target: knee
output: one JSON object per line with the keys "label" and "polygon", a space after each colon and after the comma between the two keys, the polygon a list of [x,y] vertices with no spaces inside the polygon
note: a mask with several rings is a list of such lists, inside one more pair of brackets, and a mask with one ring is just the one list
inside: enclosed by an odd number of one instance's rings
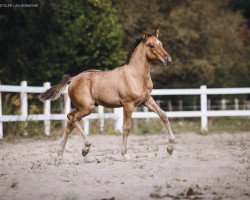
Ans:
{"label": "knee", "polygon": [[160,114],[161,119],[165,122],[168,122],[168,118],[165,112],[164,112]]}
{"label": "knee", "polygon": [[76,121],[74,117],[74,114],[73,113],[69,113],[68,112],[67,117],[70,123],[74,123],[72,122]]}
{"label": "knee", "polygon": [[124,133],[129,133],[130,131],[130,127],[124,127],[123,130]]}
{"label": "knee", "polygon": [[125,134],[129,134],[129,133],[131,129],[131,124],[127,124],[123,126],[123,131]]}
{"label": "knee", "polygon": [[79,112],[70,112],[72,113],[68,113],[67,116],[68,120],[73,124],[76,122],[80,121],[82,119],[83,115]]}
{"label": "knee", "polygon": [[130,129],[132,124],[132,121],[130,120],[126,120],[123,124],[123,129]]}

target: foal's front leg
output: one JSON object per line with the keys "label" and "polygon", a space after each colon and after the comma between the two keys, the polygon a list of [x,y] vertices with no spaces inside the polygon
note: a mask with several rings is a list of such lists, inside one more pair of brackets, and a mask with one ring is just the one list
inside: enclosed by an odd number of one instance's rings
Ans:
{"label": "foal's front leg", "polygon": [[131,129],[132,121],[131,119],[133,110],[134,109],[134,105],[132,104],[125,104],[123,107],[123,117],[124,115],[123,124],[123,138],[121,152],[122,156],[126,159],[129,159],[129,157],[127,153],[127,139]]}
{"label": "foal's front leg", "polygon": [[[174,143],[175,139],[175,137],[173,133],[167,116],[165,112],[165,111],[162,110],[156,103],[152,97],[151,97],[143,104],[147,107],[159,115],[159,116],[162,120],[167,130],[168,135],[169,139],[170,144],[171,143]],[[173,147],[174,146],[170,145],[167,150],[169,154],[172,154],[173,148]]]}

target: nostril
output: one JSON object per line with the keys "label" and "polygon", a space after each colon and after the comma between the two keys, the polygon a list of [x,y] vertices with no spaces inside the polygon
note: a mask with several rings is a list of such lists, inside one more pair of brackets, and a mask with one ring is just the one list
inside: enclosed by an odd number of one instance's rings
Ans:
{"label": "nostril", "polygon": [[167,63],[167,64],[171,64],[172,62],[172,61],[171,57],[166,57],[165,59]]}

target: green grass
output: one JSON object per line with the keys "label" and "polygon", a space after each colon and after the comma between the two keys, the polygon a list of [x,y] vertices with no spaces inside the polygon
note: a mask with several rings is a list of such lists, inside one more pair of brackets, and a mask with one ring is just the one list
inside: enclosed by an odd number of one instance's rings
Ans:
{"label": "green grass", "polygon": [[31,121],[27,122],[11,122],[3,123],[4,135],[4,140],[10,142],[15,142],[19,140],[20,139],[30,138],[35,139],[55,139],[62,135],[63,131],[62,121],[52,121],[51,124],[51,132],[50,136],[45,135],[44,130],[43,121]]}
{"label": "green grass", "polygon": [[[225,117],[223,118],[210,118],[208,121],[208,132],[202,132],[200,129],[200,118],[186,119],[170,119],[170,122],[173,132],[177,134],[180,133],[187,133],[194,132],[198,134],[221,133],[229,132],[230,133],[245,132],[250,131],[250,118],[241,118]],[[43,121],[37,122],[30,121],[32,122],[14,122],[4,123],[4,141],[15,141],[19,139],[25,138],[42,139],[55,139],[61,137],[63,133],[64,126],[64,122],[60,121],[51,121],[51,134],[49,137],[44,134]],[[133,119],[132,134],[136,134],[140,135],[145,134],[157,134],[165,132],[165,128],[163,124],[160,119],[148,119],[150,120],[142,119]],[[105,124],[103,133],[101,132],[98,120],[90,120],[90,134],[117,134],[114,129],[114,120],[105,120]],[[78,134],[75,130],[73,134]]]}
{"label": "green grass", "polygon": [[[208,134],[212,132],[218,133],[225,132],[235,133],[238,132],[250,131],[250,118],[244,118],[236,117],[238,118],[224,117],[219,118],[209,118],[208,123],[208,132],[202,132],[200,128],[200,118],[184,119],[170,119],[171,126],[174,133],[183,133],[194,132],[198,134]],[[165,132],[165,128],[163,124],[160,119],[148,119],[150,120],[142,119],[133,119],[132,130],[131,129],[132,134],[157,134]],[[114,130],[114,120],[105,120],[104,134],[117,134]],[[101,133],[99,126],[99,120],[91,120],[90,123],[90,134],[97,134]]]}
{"label": "green grass", "polygon": [[209,133],[210,132],[231,132],[250,131],[250,118],[243,118],[237,117],[239,118],[226,117],[228,118],[215,118],[209,119],[208,124]]}
{"label": "green grass", "polygon": [[[170,119],[170,123],[173,131],[175,133],[183,133],[194,132],[198,134],[208,134],[212,132],[216,133],[229,132],[229,133],[244,132],[250,131],[250,118],[240,118],[222,117],[220,118],[210,118],[208,121],[208,132],[205,132],[201,131],[200,126],[200,118],[188,119]],[[165,128],[163,124],[160,119],[146,120],[142,119],[144,120],[138,120],[134,121],[132,131],[135,134],[145,134],[149,133],[151,134],[164,132]]]}

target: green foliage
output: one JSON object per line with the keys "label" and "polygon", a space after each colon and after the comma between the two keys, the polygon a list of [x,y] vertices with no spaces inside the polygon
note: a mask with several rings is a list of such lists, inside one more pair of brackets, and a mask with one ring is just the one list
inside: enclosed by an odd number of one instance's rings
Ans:
{"label": "green foliage", "polygon": [[[241,71],[246,71],[246,62],[240,62],[247,58],[244,55],[244,42],[240,35],[240,29],[244,22],[243,18],[239,15],[232,12],[223,3],[215,1],[204,2],[200,1],[190,2],[192,1],[187,1],[184,5],[176,8],[170,13],[169,20],[169,24],[171,31],[168,38],[173,38],[171,41],[173,45],[180,43],[180,47],[176,51],[178,54],[177,66],[172,69],[168,78],[172,79],[176,76],[180,78],[182,82],[184,82],[190,86],[196,87],[202,84],[206,84],[209,86],[214,86],[221,87],[225,86],[229,87],[234,85],[237,81],[234,75],[236,70]],[[170,76],[172,72],[175,76]],[[247,76],[243,78],[247,81]]]}
{"label": "green foliage", "polygon": [[104,69],[111,68],[118,64],[124,55],[121,49],[123,33],[117,21],[117,15],[115,10],[109,1],[103,0],[89,0],[73,1],[67,0],[63,1],[57,0],[53,1],[45,0],[40,0],[38,8],[2,8],[0,15],[0,67],[1,65],[0,75],[3,83],[10,83],[15,84],[23,80],[27,80],[33,84],[40,84],[46,81],[57,81],[63,74],[68,73],[71,75],[75,75],[87,69],[94,68]]}
{"label": "green foliage", "polygon": [[[49,81],[56,82],[64,74],[76,75],[82,71],[92,68],[105,69],[111,69],[126,59],[122,47],[127,45],[138,36],[142,34],[144,28],[160,27],[160,39],[169,53],[173,57],[174,63],[171,68],[163,68],[163,66],[155,66],[152,70],[156,88],[177,87],[199,87],[202,83],[212,87],[242,87],[250,85],[250,66],[248,57],[250,53],[250,34],[247,25],[249,21],[249,1],[234,0],[218,1],[167,0],[163,1],[159,0],[134,0],[132,4],[130,0],[87,0],[73,1],[69,0],[61,1],[40,0],[38,8],[0,8],[0,76],[3,84],[15,84],[26,79],[31,84],[41,85],[42,82]],[[13,0],[4,0],[3,3],[13,3]]]}
{"label": "green foliage", "polygon": [[230,3],[230,5],[232,9],[237,11],[238,10],[245,16],[248,21],[248,25],[250,28],[250,0],[231,0]]}
{"label": "green foliage", "polygon": [[124,0],[115,2],[121,18],[120,20],[128,37],[128,40],[132,40],[132,36],[140,33],[144,27],[160,27],[160,40],[165,44],[165,48],[173,58],[174,62],[173,66],[169,68],[164,68],[161,66],[156,66],[152,71],[156,87],[166,88],[167,87],[177,88],[186,87],[198,87],[202,84],[206,84],[210,87],[230,87],[249,86],[250,65],[248,60],[250,39],[249,41],[249,30],[246,25],[246,21],[241,14],[230,10],[229,1],[194,1],[190,0],[174,1],[169,0],[165,1],[156,0],[148,1],[143,1],[135,0],[131,6],[128,0]]}

